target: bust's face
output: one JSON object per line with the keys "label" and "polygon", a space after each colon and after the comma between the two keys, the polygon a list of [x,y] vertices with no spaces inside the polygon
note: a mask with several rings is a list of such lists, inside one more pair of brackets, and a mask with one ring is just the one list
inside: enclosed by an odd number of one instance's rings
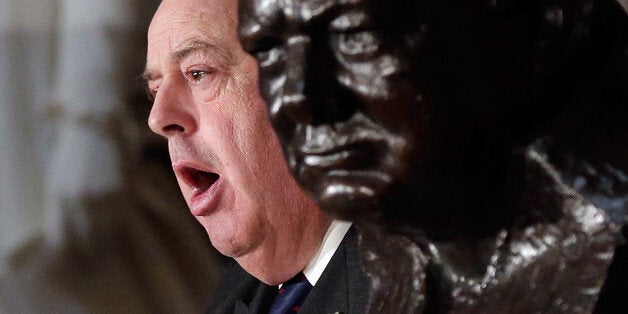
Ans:
{"label": "bust's face", "polygon": [[492,123],[504,106],[515,106],[526,92],[524,88],[509,88],[513,86],[525,86],[531,72],[522,39],[528,30],[518,22],[500,23],[477,19],[475,15],[491,10],[487,1],[444,1],[427,1],[325,0],[247,0],[240,3],[240,35],[245,49],[258,59],[260,66],[260,87],[292,172],[299,182],[318,202],[323,209],[338,216],[353,219],[375,219],[387,208],[394,208],[419,197],[422,181],[436,169],[456,169],[456,155],[472,146],[473,133]]}

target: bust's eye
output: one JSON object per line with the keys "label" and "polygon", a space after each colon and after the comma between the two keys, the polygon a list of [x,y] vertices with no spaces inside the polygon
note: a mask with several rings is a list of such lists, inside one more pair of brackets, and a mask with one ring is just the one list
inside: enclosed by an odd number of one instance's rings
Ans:
{"label": "bust's eye", "polygon": [[281,45],[281,41],[280,39],[276,37],[266,36],[256,41],[255,45],[252,50],[251,53],[255,54],[256,53],[268,51],[272,49]]}
{"label": "bust's eye", "polygon": [[368,30],[359,30],[355,31],[351,31],[336,33],[334,37],[336,39],[339,52],[347,56],[362,57],[367,57],[372,56],[379,51],[381,43],[375,32]]}
{"label": "bust's eye", "polygon": [[256,42],[252,49],[249,49],[249,53],[254,56],[262,67],[273,64],[278,60],[279,56],[280,49],[283,43],[281,39],[274,37],[263,37]]}
{"label": "bust's eye", "polygon": [[256,56],[260,54],[266,53],[277,47],[279,47],[282,43],[282,42],[279,38],[267,36],[259,39],[258,39],[248,52],[253,55]]}
{"label": "bust's eye", "polygon": [[338,53],[346,57],[359,59],[372,57],[376,56],[380,49],[381,45],[379,34],[373,26],[375,25],[371,19],[371,14],[361,10],[353,10],[340,15],[331,22],[329,27],[332,31],[332,35],[331,39]]}

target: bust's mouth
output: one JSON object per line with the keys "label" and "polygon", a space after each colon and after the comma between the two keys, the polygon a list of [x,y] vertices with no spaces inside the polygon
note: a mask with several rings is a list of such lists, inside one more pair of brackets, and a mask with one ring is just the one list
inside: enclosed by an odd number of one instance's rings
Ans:
{"label": "bust's mouth", "polygon": [[292,144],[297,163],[307,168],[318,169],[319,171],[365,169],[377,167],[389,148],[387,132],[359,115],[355,115],[351,119],[341,122],[316,126],[308,125],[298,130]]}
{"label": "bust's mouth", "polygon": [[301,158],[303,166],[323,170],[334,170],[343,169],[348,170],[372,167],[379,159],[381,148],[378,142],[366,142],[351,143],[351,144],[335,146],[328,149],[315,152],[302,153]]}

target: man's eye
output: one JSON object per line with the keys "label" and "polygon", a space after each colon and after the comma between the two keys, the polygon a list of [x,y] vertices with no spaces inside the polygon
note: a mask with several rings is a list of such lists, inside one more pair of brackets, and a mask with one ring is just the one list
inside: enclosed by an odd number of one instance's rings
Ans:
{"label": "man's eye", "polygon": [[199,84],[203,78],[205,78],[208,74],[209,73],[203,70],[191,70],[189,73],[191,80],[197,84]]}
{"label": "man's eye", "polygon": [[145,87],[146,96],[150,102],[154,102],[155,99],[157,94],[158,86],[156,85],[152,86],[147,84]]}
{"label": "man's eye", "polygon": [[143,75],[139,75],[141,76],[136,77],[135,84],[136,82],[136,86],[140,87],[144,91],[147,98],[150,102],[153,102],[155,98],[157,90],[155,86],[156,84],[150,82],[148,78],[147,78]]}

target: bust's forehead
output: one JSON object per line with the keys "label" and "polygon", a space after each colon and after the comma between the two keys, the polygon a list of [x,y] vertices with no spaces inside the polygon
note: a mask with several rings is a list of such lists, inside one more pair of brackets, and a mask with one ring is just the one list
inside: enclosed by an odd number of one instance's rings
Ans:
{"label": "bust's forehead", "polygon": [[243,9],[247,11],[246,14],[249,18],[254,18],[262,24],[272,24],[276,22],[279,16],[290,21],[298,23],[307,23],[330,12],[345,9],[349,10],[374,0],[248,0],[243,2]]}

